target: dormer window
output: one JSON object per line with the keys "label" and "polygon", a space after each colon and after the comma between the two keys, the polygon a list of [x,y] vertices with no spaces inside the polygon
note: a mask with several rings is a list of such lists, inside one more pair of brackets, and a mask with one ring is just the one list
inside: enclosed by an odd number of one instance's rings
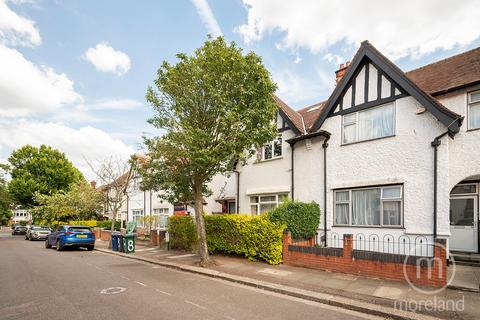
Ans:
{"label": "dormer window", "polygon": [[474,91],[476,92],[469,93],[468,96],[468,129],[479,129],[480,127],[480,91]]}
{"label": "dormer window", "polygon": [[343,132],[342,133],[342,143],[347,144],[392,136],[395,134],[395,106],[393,102],[385,105],[379,106],[356,112],[349,113],[343,116],[342,121]]}

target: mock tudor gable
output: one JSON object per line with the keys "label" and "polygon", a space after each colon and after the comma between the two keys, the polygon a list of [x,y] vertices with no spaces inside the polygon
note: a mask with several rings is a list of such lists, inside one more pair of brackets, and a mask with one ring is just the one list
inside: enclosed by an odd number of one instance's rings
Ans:
{"label": "mock tudor gable", "polygon": [[315,131],[319,129],[327,117],[346,114],[385,104],[406,96],[412,96],[448,128],[449,132],[452,136],[458,132],[463,120],[461,116],[448,109],[430,95],[422,90],[412,81],[396,66],[371,45],[368,41],[364,41],[349,66],[345,75],[339,82],[329,98],[318,118],[310,130]]}

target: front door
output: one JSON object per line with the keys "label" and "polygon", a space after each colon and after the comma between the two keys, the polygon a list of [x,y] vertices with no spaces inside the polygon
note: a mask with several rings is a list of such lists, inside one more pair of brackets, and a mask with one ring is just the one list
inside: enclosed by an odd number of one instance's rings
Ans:
{"label": "front door", "polygon": [[477,196],[457,196],[450,198],[450,228],[451,234],[450,249],[454,250],[470,252],[478,252],[478,209]]}

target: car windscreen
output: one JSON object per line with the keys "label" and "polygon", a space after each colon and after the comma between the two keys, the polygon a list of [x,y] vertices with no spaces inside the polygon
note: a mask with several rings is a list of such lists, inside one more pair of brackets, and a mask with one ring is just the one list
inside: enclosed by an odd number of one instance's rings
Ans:
{"label": "car windscreen", "polygon": [[70,227],[69,226],[68,231],[75,232],[89,232],[91,231],[90,228],[86,227]]}

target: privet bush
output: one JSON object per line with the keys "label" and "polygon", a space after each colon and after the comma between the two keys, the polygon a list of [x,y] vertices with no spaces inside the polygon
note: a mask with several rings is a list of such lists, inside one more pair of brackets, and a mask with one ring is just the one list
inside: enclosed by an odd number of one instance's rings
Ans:
{"label": "privet bush", "polygon": [[267,214],[268,218],[272,221],[285,224],[288,231],[290,231],[294,239],[308,239],[316,235],[320,220],[320,209],[318,204],[314,202],[309,203],[288,201],[283,203]]}
{"label": "privet bush", "polygon": [[282,235],[286,226],[282,223],[273,222],[264,216],[241,215],[235,214],[228,214],[226,215],[211,215],[205,216],[206,229],[208,248],[211,253],[217,252],[239,254],[243,255],[251,260],[261,259],[271,264],[279,264],[282,260]]}
{"label": "privet bush", "polygon": [[169,235],[170,247],[174,249],[187,250],[192,250],[197,244],[197,237],[196,228],[192,217],[188,216],[172,216],[168,218],[168,227]]}

